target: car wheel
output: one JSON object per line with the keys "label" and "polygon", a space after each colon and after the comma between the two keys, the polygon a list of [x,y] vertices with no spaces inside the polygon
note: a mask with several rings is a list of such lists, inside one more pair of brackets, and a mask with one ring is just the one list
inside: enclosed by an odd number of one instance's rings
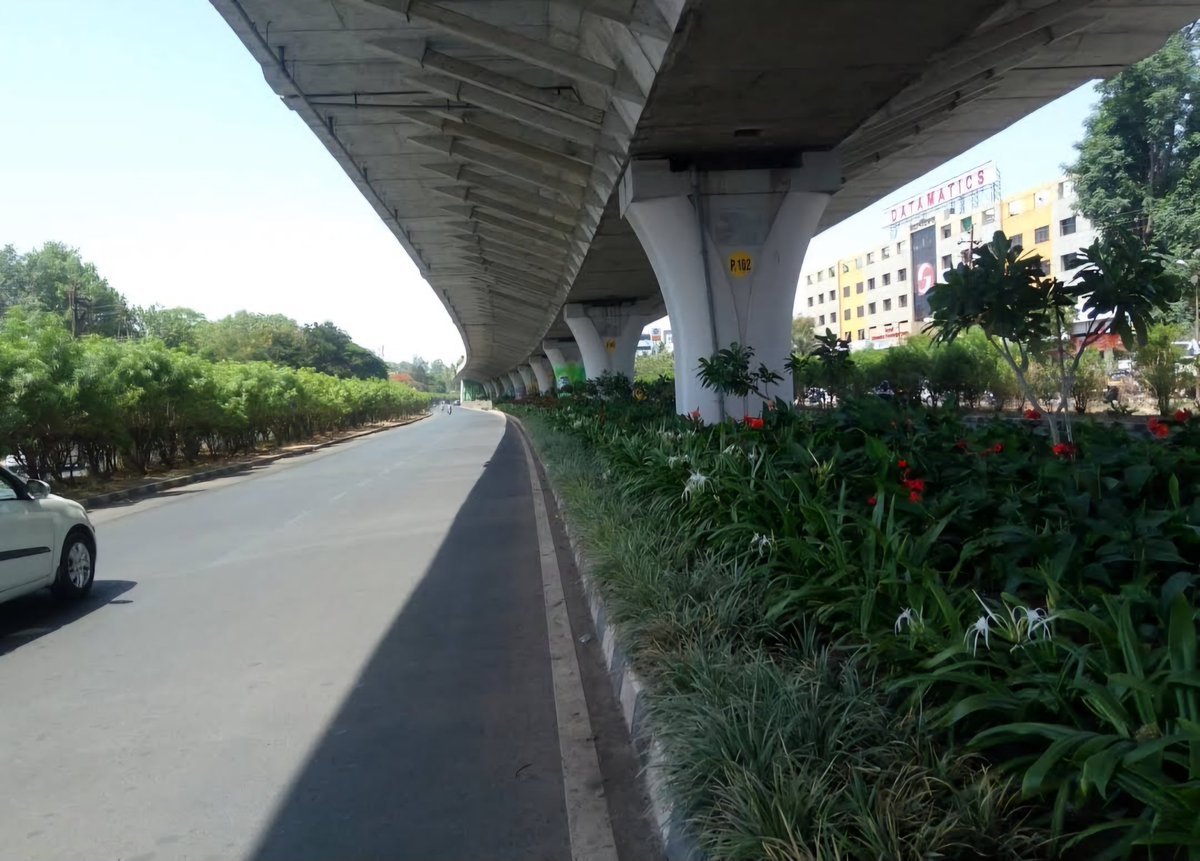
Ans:
{"label": "car wheel", "polygon": [[55,579],[51,589],[56,596],[63,599],[79,599],[87,595],[93,586],[95,567],[95,556],[92,543],[88,537],[79,532],[72,532],[66,539]]}

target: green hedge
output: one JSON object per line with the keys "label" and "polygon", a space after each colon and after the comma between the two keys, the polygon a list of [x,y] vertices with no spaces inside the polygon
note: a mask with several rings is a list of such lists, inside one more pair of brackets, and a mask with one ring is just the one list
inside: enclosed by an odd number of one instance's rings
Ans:
{"label": "green hedge", "polygon": [[154,464],[170,467],[181,461],[192,461],[202,453],[222,455],[249,451],[262,444],[278,445],[325,433],[415,414],[426,409],[430,396],[403,385],[381,380],[347,379],[260,362],[212,362],[153,340],[122,341],[94,336],[76,340],[50,316],[11,311],[0,325],[0,451],[19,455],[32,475],[57,476],[76,455],[94,476],[106,476],[118,470],[144,471]]}

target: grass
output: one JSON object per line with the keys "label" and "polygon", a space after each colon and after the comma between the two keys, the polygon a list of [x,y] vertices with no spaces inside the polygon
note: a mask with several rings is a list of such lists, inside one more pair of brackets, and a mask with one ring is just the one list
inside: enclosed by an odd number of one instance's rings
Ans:
{"label": "grass", "polygon": [[671,534],[670,519],[622,491],[599,459],[576,438],[556,431],[531,410],[521,416],[562,500],[567,520],[580,543],[623,649],[647,685],[649,723],[666,751],[665,779],[674,799],[683,807],[702,848],[713,857],[733,861],[839,861],[843,859],[1030,859],[1042,856],[1039,833],[1024,826],[1015,788],[970,757],[941,755],[925,741],[920,714],[898,714],[857,651],[821,643],[803,632],[782,642],[768,620],[767,589],[759,570],[718,556],[697,554],[684,534]]}

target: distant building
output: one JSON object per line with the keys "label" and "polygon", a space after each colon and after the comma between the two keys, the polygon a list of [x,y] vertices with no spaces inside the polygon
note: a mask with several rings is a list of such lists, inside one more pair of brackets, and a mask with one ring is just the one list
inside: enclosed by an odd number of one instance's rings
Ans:
{"label": "distant building", "polygon": [[885,207],[881,233],[864,243],[864,251],[836,260],[813,260],[801,273],[797,295],[797,313],[812,319],[818,334],[829,330],[850,341],[853,349],[892,347],[925,327],[928,316],[927,292],[950,269],[969,258],[971,246],[987,241],[999,229],[1027,251],[1042,255],[1045,272],[1068,282],[1081,265],[1077,252],[1097,238],[1093,226],[1075,211],[1076,199],[1072,182],[1064,178],[1006,197],[1002,196],[999,173],[991,162]]}
{"label": "distant building", "polygon": [[654,327],[645,329],[642,333],[635,353],[640,356],[650,355],[660,349],[673,353],[673,343],[672,330]]}

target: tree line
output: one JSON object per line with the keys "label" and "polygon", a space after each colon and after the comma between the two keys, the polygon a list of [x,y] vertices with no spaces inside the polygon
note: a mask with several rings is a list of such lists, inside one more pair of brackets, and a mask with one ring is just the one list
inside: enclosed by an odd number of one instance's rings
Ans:
{"label": "tree line", "polygon": [[169,348],[185,350],[212,361],[259,361],[312,370],[343,378],[382,379],[388,377],[388,366],[379,356],[352,341],[349,335],[330,321],[302,325],[283,315],[241,311],[212,322],[199,312],[185,307],[167,308],[156,305],[144,308],[130,305],[77,250],[57,242],[48,242],[39,248],[21,254],[11,244],[0,249],[0,315],[13,307],[42,312],[59,320],[72,337],[100,336],[118,339],[156,338]]}
{"label": "tree line", "polygon": [[284,316],[240,313],[212,323],[191,309],[133,308],[78,253],[55,242],[23,255],[8,247],[0,251],[0,452],[15,456],[31,476],[56,478],[75,463],[99,479],[121,471],[144,472],[154,466],[170,468],[208,456],[230,455],[302,440],[321,434],[415,414],[426,409],[430,395],[387,378],[387,365],[330,323],[300,327]]}

